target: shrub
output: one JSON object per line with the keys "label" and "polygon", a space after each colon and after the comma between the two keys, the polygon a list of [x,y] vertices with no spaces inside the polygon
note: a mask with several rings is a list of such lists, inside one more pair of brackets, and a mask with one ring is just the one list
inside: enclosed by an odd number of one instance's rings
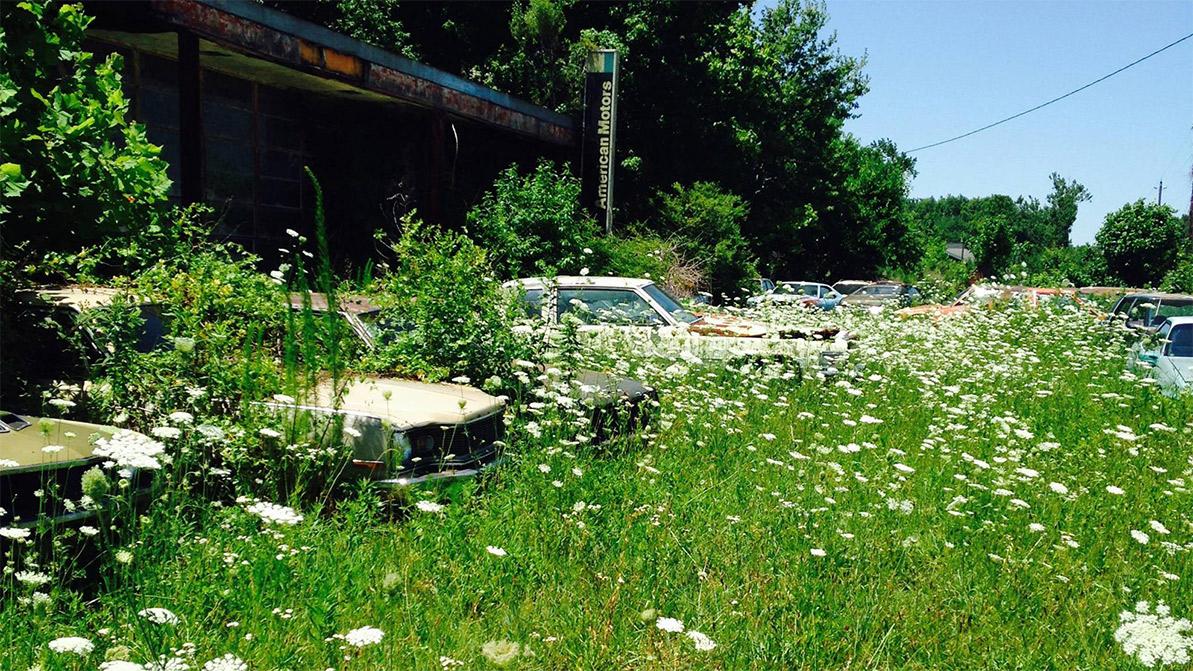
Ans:
{"label": "shrub", "polygon": [[383,306],[382,321],[392,323],[395,336],[382,342],[369,363],[370,367],[435,380],[461,375],[480,381],[493,375],[507,376],[513,359],[527,356],[528,350],[511,328],[521,309],[512,295],[504,291],[494,276],[485,251],[465,236],[445,231],[434,231],[415,219],[406,217],[400,238],[388,244],[395,257],[387,274],[377,280],[378,300]]}
{"label": "shrub", "polygon": [[35,258],[45,249],[62,249],[156,222],[167,197],[166,163],[158,157],[160,149],[148,142],[143,128],[126,120],[128,102],[121,89],[121,59],[117,54],[97,63],[92,55],[80,48],[89,19],[77,5],[33,1],[0,3],[0,119],[0,222],[9,223],[4,253],[11,256],[13,244],[25,242],[24,252]]}
{"label": "shrub", "polygon": [[626,238],[617,238],[606,241],[603,246],[607,256],[605,268],[608,274],[617,276],[650,278],[676,297],[688,297],[693,295],[703,280],[701,269],[684,255],[679,242],[673,238],[664,238],[653,234],[645,233]]}
{"label": "shrub", "polygon": [[739,296],[758,275],[754,258],[742,233],[741,225],[748,213],[748,205],[735,195],[721,190],[715,183],[697,182],[686,188],[676,182],[670,191],[657,194],[658,229],[674,236],[683,255],[692,260],[699,266],[704,277],[706,288],[717,298]]}
{"label": "shrub", "polygon": [[589,263],[583,250],[592,248],[599,235],[598,225],[581,207],[579,199],[580,183],[566,168],[558,168],[544,159],[528,174],[522,175],[514,164],[500,174],[493,187],[467,215],[469,232],[477,243],[490,251],[494,271],[505,279],[530,275],[575,274]]}
{"label": "shrub", "polygon": [[1096,235],[1097,244],[1101,247],[1109,273],[1131,286],[1153,285],[1160,282],[1176,261],[1185,232],[1181,221],[1171,207],[1146,203],[1141,199],[1107,215],[1103,225]]}
{"label": "shrub", "polygon": [[1161,285],[1164,291],[1183,293],[1193,293],[1193,256],[1187,251],[1182,253],[1174,267],[1164,277]]}

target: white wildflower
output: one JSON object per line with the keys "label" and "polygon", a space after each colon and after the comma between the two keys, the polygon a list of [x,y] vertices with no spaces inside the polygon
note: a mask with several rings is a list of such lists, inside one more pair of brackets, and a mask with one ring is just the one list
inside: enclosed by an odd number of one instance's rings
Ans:
{"label": "white wildflower", "polygon": [[500,547],[490,545],[486,547],[486,551],[491,555],[499,557],[504,557],[508,555],[507,551]]}
{"label": "white wildflower", "polygon": [[290,507],[263,501],[259,501],[245,508],[246,511],[261,518],[266,523],[292,526],[303,522],[303,516]]}
{"label": "white wildflower", "polygon": [[158,457],[164,452],[164,445],[142,434],[127,430],[120,430],[109,438],[99,438],[93,453],[97,456],[106,457],[113,465],[122,469],[136,469],[155,470],[161,467]]}
{"label": "white wildflower", "polygon": [[244,661],[229,652],[222,657],[215,658],[206,662],[202,668],[202,671],[248,671],[248,665]]}
{"label": "white wildflower", "polygon": [[369,626],[365,626],[349,631],[341,637],[345,642],[357,648],[361,648],[379,643],[384,638],[384,632],[377,628]]}
{"label": "white wildflower", "polygon": [[1133,611],[1120,612],[1120,625],[1113,635],[1126,654],[1135,657],[1140,663],[1149,668],[1171,664],[1186,664],[1190,661],[1189,650],[1193,645],[1193,639],[1187,633],[1193,625],[1185,618],[1178,619],[1171,616],[1169,607],[1162,602],[1155,605],[1154,613],[1147,601],[1139,601]]}
{"label": "white wildflower", "polygon": [[445,508],[445,506],[436,502],[425,500],[420,500],[414,505],[421,511],[431,513],[441,513]]}
{"label": "white wildflower", "polygon": [[696,650],[704,652],[714,650],[718,646],[711,638],[701,632],[693,630],[690,630],[685,633],[693,642]]}
{"label": "white wildflower", "polygon": [[178,624],[179,620],[178,616],[170,610],[159,607],[152,607],[138,611],[138,615],[155,624],[172,625]]}
{"label": "white wildflower", "polygon": [[661,630],[673,633],[680,633],[684,631],[684,623],[678,619],[666,617],[659,617],[656,621],[656,627]]}
{"label": "white wildflower", "polygon": [[94,651],[94,645],[88,638],[76,637],[71,636],[58,638],[49,642],[48,646],[51,651],[62,654],[72,654],[80,656],[85,656]]}

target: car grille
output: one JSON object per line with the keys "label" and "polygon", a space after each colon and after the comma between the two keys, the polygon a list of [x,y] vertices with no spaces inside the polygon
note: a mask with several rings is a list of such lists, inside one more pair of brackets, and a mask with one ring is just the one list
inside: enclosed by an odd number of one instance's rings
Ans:
{"label": "car grille", "polygon": [[402,464],[402,472],[418,475],[437,471],[476,467],[494,460],[498,456],[505,429],[502,411],[464,425],[428,427],[412,430],[407,434],[412,446],[411,456]]}

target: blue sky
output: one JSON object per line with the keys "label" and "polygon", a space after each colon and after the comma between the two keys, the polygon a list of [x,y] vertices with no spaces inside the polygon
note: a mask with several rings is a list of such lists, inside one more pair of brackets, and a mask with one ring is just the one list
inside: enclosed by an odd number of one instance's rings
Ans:
{"label": "blue sky", "polygon": [[[1108,73],[1193,31],[1193,2],[1152,0],[1139,2],[992,2],[830,0],[827,8],[843,54],[866,56],[871,91],[860,100],[860,117],[849,122],[846,128],[864,141],[888,137],[905,150],[957,135],[1039,104]],[[912,185],[912,196],[1010,194],[1043,197],[1051,190],[1048,175],[1054,171],[1085,184],[1094,198],[1082,206],[1073,233],[1074,244],[1091,242],[1106,213],[1139,198],[1155,200],[1158,181],[1164,180],[1164,202],[1186,213],[1190,198],[1190,168],[1193,164],[1193,42],[1193,38],[1104,82],[1049,107],[964,140],[916,153],[918,174]]]}

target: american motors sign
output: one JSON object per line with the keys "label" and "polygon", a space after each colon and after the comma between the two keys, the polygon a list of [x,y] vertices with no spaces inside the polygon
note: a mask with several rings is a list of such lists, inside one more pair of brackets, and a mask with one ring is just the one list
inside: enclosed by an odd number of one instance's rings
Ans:
{"label": "american motors sign", "polygon": [[601,50],[590,53],[585,84],[583,137],[581,171],[582,177],[582,201],[597,220],[603,222],[607,233],[612,233],[615,161],[618,57],[615,50]]}

